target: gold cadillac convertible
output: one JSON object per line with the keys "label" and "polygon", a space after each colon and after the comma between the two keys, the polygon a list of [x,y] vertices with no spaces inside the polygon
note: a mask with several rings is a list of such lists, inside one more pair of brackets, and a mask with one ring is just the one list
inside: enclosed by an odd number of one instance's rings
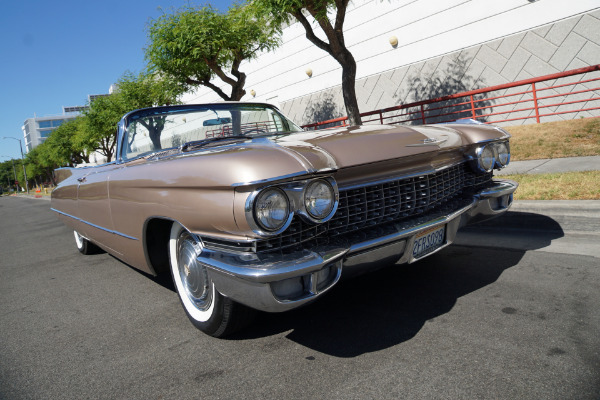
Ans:
{"label": "gold cadillac convertible", "polygon": [[318,299],[341,279],[393,263],[413,263],[453,243],[459,227],[500,215],[509,209],[517,185],[514,181],[493,179],[493,170],[505,167],[510,161],[509,134],[496,126],[468,123],[415,126],[367,125],[305,132],[270,105],[258,103],[217,103],[149,108],[127,113],[119,123],[116,161],[101,166],[56,169],[59,184],[52,194],[52,209],[74,232],[76,247],[85,255],[102,249],[134,267],[154,275],[171,275],[185,312],[195,327],[214,337],[229,335],[249,322],[254,310],[277,312],[293,309]]}

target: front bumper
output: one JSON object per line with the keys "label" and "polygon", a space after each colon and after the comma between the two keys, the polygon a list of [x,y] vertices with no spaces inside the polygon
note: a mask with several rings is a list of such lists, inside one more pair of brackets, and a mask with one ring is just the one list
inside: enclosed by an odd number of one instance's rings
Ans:
{"label": "front bumper", "polygon": [[204,248],[197,260],[206,267],[213,282],[220,293],[250,307],[263,311],[274,312],[286,311],[303,305],[316,299],[336,284],[342,276],[352,276],[393,263],[409,263],[419,260],[414,258],[412,250],[416,237],[422,232],[446,225],[445,240],[441,246],[427,255],[433,254],[453,242],[460,227],[497,216],[507,211],[512,203],[512,195],[519,184],[509,180],[495,180],[492,186],[477,193],[460,208],[451,212],[442,212],[405,223],[399,223],[361,233],[360,237],[335,241],[328,244],[286,254],[239,254]]}

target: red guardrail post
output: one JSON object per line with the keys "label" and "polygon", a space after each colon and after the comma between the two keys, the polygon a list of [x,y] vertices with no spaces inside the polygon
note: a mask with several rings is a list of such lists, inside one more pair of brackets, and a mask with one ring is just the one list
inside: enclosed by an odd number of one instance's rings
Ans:
{"label": "red guardrail post", "polygon": [[424,111],[424,105],[422,105],[424,104],[420,105],[421,116],[422,122],[425,126],[426,123],[426,119]]}
{"label": "red guardrail post", "polygon": [[536,117],[536,121],[539,125],[540,121],[539,110],[538,105],[536,88],[535,83],[534,81],[532,84],[532,92],[533,96],[534,106]]}
{"label": "red guardrail post", "polygon": [[472,119],[476,119],[475,109],[474,104],[474,100],[473,95],[470,95],[470,102],[472,115]]}
{"label": "red guardrail post", "polygon": [[380,123],[383,124],[383,114],[381,110],[379,110]]}

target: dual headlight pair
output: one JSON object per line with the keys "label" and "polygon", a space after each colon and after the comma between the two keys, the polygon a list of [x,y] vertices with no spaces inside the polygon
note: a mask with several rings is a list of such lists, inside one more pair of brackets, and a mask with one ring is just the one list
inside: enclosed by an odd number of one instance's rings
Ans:
{"label": "dual headlight pair", "polygon": [[476,148],[475,153],[475,167],[482,172],[490,172],[495,168],[500,169],[505,167],[510,161],[510,149],[508,141],[502,141],[498,142],[491,142]]}
{"label": "dual headlight pair", "polygon": [[265,235],[275,235],[280,233],[288,227],[295,213],[299,214],[308,221],[315,223],[320,223],[328,221],[334,215],[338,205],[339,193],[335,181],[331,178],[319,178],[311,180],[295,182],[283,185],[271,186],[255,192],[249,197],[246,206],[246,214],[248,222],[255,232]]}

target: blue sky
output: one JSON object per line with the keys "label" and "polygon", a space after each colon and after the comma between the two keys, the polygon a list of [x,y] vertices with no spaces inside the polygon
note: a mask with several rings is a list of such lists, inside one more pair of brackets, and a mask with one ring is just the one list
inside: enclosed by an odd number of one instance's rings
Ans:
{"label": "blue sky", "polygon": [[[185,0],[63,0],[59,1],[37,0],[4,1],[0,18],[0,107],[0,138],[5,136],[23,139],[21,128],[25,119],[37,116],[62,114],[62,106],[85,105],[88,94],[107,93],[110,86],[127,70],[139,73],[145,66],[143,51],[146,43],[146,25],[151,18],[156,18],[162,13],[189,4],[205,4],[204,0],[191,1]],[[16,140],[0,140],[0,155],[20,159],[19,145]],[[211,5],[225,11],[233,0],[211,0]],[[0,162],[10,159],[1,156]]]}

